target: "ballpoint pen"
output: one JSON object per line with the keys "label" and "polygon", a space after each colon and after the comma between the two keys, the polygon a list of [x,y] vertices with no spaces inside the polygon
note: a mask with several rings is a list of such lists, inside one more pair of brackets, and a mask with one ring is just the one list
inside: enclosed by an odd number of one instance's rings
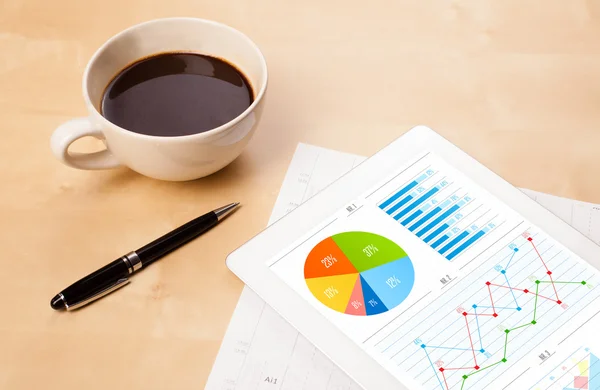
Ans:
{"label": "ballpoint pen", "polygon": [[123,256],[77,281],[57,294],[51,301],[51,307],[56,310],[74,310],[90,303],[124,286],[129,283],[128,276],[152,263],[205,232],[216,225],[224,218],[236,209],[239,203],[232,203],[209,212],[192,220],[144,246]]}

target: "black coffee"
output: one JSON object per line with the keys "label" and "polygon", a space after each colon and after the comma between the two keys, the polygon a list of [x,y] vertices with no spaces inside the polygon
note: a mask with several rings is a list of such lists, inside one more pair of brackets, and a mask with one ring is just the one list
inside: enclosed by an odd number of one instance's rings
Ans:
{"label": "black coffee", "polygon": [[159,136],[176,136],[189,135],[204,132],[225,124],[238,116],[252,104],[254,98],[251,86],[245,76],[234,66],[218,58],[192,53],[164,53],[143,59],[129,66],[118,74],[110,83],[104,92],[101,108],[103,116],[113,123],[128,130],[143,134]]}

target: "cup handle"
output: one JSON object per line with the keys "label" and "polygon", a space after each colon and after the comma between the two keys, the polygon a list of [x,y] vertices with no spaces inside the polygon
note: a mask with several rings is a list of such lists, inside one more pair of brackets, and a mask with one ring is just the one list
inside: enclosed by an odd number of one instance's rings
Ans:
{"label": "cup handle", "polygon": [[86,170],[93,170],[108,169],[118,167],[120,164],[114,155],[107,149],[98,152],[86,153],[69,152],[70,145],[75,141],[83,137],[90,136],[102,140],[106,139],[101,130],[90,121],[89,118],[82,117],[70,120],[59,126],[54,132],[51,137],[51,148],[54,155],[65,164],[74,168]]}

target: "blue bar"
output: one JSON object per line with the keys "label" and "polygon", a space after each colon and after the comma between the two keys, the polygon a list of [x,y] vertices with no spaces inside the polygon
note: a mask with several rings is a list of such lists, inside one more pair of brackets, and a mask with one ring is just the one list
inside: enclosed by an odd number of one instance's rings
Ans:
{"label": "blue bar", "polygon": [[440,190],[437,186],[428,191],[405,209],[401,211],[398,215],[394,216],[395,219],[398,220],[431,197],[432,196]]}
{"label": "blue bar", "polygon": [[453,213],[460,208],[459,204],[456,204],[450,208],[445,212],[424,228],[417,233],[415,234],[419,237],[420,237],[426,233]]}
{"label": "blue bar", "polygon": [[469,239],[462,244],[447,256],[448,261],[449,260],[453,260],[452,259],[471,245],[476,241],[482,236],[486,233],[485,232],[484,230],[479,231],[479,232]]}
{"label": "blue bar", "polygon": [[430,241],[443,231],[449,227],[449,225],[448,224],[444,224],[442,225],[432,233],[425,238],[423,242],[428,243]]}
{"label": "blue bar", "polygon": [[431,245],[434,249],[445,241],[449,238],[447,235],[444,235],[434,243]]}
{"label": "blue bar", "polygon": [[[423,211],[419,210],[417,210],[417,211],[400,223],[404,226],[405,226],[411,222],[417,217],[423,213]],[[413,228],[409,229],[412,230],[412,229]]]}
{"label": "blue bar", "polygon": [[400,190],[388,199],[382,203],[379,207],[382,209],[386,208],[388,206],[407,192],[418,185],[418,182],[415,180],[410,183],[402,189]]}
{"label": "blue bar", "polygon": [[465,231],[464,231],[443,247],[439,252],[441,254],[442,254],[455,245],[470,234],[469,232]]}
{"label": "blue bar", "polygon": [[421,225],[441,211],[444,206],[440,207],[437,207],[427,214],[408,229],[411,231],[413,231],[420,227]]}
{"label": "blue bar", "polygon": [[413,195],[409,195],[403,199],[399,202],[390,208],[387,212],[387,214],[391,215],[392,214],[397,210],[407,203],[411,200],[413,199]]}

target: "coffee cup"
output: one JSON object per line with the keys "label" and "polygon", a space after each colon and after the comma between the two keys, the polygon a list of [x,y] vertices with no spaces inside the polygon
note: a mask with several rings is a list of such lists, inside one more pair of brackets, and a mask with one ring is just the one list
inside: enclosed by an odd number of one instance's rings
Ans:
{"label": "coffee cup", "polygon": [[[225,167],[239,156],[252,137],[259,123],[263,109],[268,76],[266,62],[259,48],[247,36],[233,28],[217,22],[196,18],[179,17],[153,20],[130,27],[109,39],[97,50],[85,68],[82,85],[88,116],[69,120],[58,127],[51,136],[51,149],[57,158],[70,167],[87,170],[106,169],[125,166],[141,174],[155,179],[171,181],[184,181],[197,179],[211,174]],[[202,132],[178,136],[151,135],[133,131],[109,121],[102,113],[102,99],[108,84],[124,69],[143,58],[168,52],[195,53],[222,59],[236,66],[249,82],[254,95],[251,104],[235,118],[217,127]],[[78,153],[68,150],[72,143],[81,138],[89,136],[103,140],[106,149],[90,153]]]}

